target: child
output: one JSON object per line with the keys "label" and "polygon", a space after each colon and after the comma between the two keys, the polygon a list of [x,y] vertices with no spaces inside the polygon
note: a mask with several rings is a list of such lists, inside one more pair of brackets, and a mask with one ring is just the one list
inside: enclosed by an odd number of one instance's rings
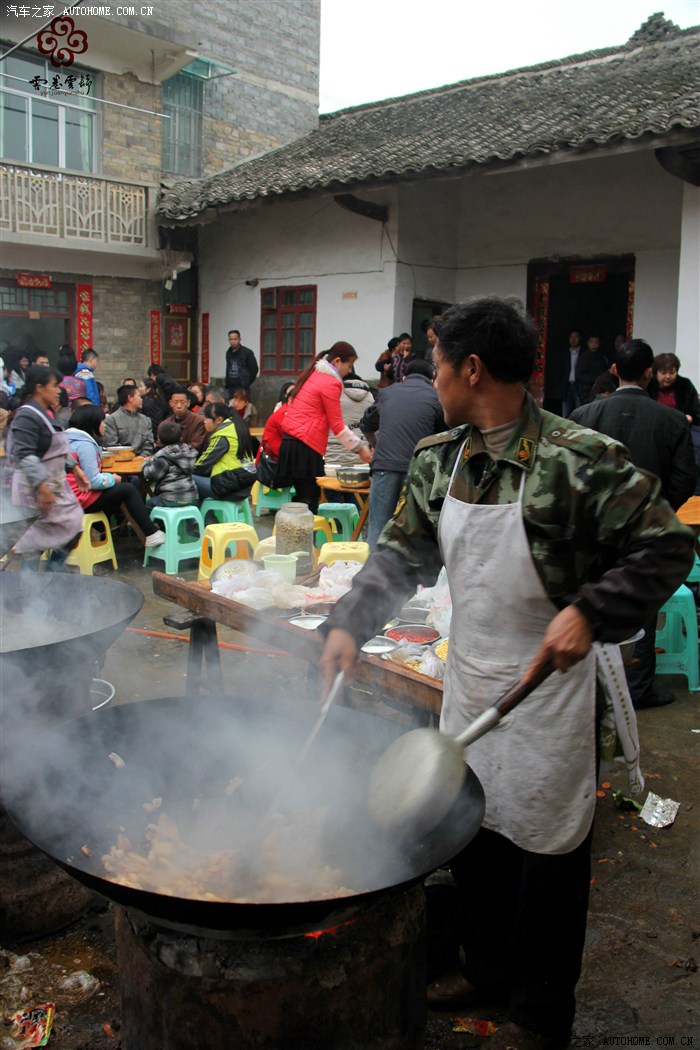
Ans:
{"label": "child", "polygon": [[146,504],[149,510],[159,506],[168,506],[172,507],[198,505],[199,500],[192,473],[197,457],[197,452],[192,446],[182,443],[182,431],[180,425],[173,421],[163,421],[158,425],[157,436],[158,451],[152,457],[144,462],[142,472],[144,479],[150,484],[155,484],[156,496],[147,500]]}

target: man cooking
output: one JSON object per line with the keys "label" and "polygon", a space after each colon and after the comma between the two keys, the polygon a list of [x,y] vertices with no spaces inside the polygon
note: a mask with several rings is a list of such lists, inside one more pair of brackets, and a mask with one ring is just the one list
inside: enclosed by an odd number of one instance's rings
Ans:
{"label": "man cooking", "polygon": [[379,545],[323,628],[328,637],[321,663],[327,683],[338,669],[350,670],[362,643],[375,633],[418,583],[431,584],[444,561],[450,584],[453,607],[441,724],[441,730],[454,736],[521,677],[529,678],[550,659],[558,670],[496,727],[469,748],[468,759],[486,791],[486,813],[482,829],[451,866],[460,890],[464,970],[433,982],[428,999],[434,1007],[461,1008],[483,1001],[507,1004],[508,1020],[490,1040],[490,1050],[548,1050],[567,1045],[575,1012],[574,990],[580,973],[588,900],[591,832],[596,796],[596,673],[593,640],[617,642],[633,635],[685,579],[693,563],[693,538],[662,499],[658,480],[632,466],[623,446],[539,409],[526,390],[538,346],[534,327],[517,302],[490,297],[458,305],[445,312],[435,352],[436,387],[450,431],[419,442],[409,470],[407,498],[381,534]]}

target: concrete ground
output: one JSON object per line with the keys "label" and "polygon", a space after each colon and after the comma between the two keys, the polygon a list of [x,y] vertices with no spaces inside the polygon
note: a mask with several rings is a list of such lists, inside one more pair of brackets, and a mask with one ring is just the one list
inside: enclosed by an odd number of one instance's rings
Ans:
{"label": "concrete ground", "polygon": [[[697,757],[700,740],[700,695],[687,692],[684,678],[663,678],[676,691],[677,699],[671,706],[639,713],[642,763],[649,790],[682,803],[674,824],[666,829],[652,829],[634,812],[618,811],[612,797],[616,788],[627,794],[626,776],[619,771],[602,775],[595,830],[590,916],[583,974],[579,986],[574,1046],[700,1046],[700,979],[696,970],[700,952],[700,869],[699,844],[700,786]],[[5,945],[0,953],[0,1005],[3,1015],[18,1007],[16,985],[10,981],[14,954],[29,956],[30,964],[23,976],[24,992],[32,1004],[56,1001],[57,1011],[50,1045],[59,1050],[103,1050],[120,1048],[118,978],[109,909],[99,907],[66,932],[21,946]],[[141,569],[141,551],[127,538],[119,546],[119,578],[144,590],[144,608],[108,652],[100,674],[117,686],[116,703],[184,693],[187,645],[183,640],[159,636],[174,633],[163,624],[163,615],[177,610],[151,593],[150,570]],[[284,691],[290,670],[288,659],[242,650],[226,649],[221,652],[226,691],[252,687]],[[437,1049],[478,1047],[482,1040],[468,1032],[458,1032],[454,1016],[433,1014],[429,1018],[426,1046]],[[100,981],[96,988],[70,991],[57,986],[61,975],[83,969]],[[244,647],[248,641],[227,629],[220,629],[220,641]],[[469,1016],[499,1021],[497,1013],[472,1010]],[[187,579],[197,578],[195,565],[180,574]],[[261,536],[270,531],[262,519]]]}

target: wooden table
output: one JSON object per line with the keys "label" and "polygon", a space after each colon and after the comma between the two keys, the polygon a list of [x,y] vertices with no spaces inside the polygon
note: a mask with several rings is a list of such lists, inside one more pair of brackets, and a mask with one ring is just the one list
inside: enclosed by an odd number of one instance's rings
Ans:
{"label": "wooden table", "polygon": [[[110,457],[106,457],[111,466],[105,466],[104,459],[102,468],[105,473],[111,473],[119,475],[124,479],[133,476],[139,477],[141,494],[144,499],[154,494],[151,488],[143,477],[142,470],[146,457],[136,457],[126,460],[114,460]],[[121,508],[127,520],[142,543],[145,543],[145,537],[141,529],[131,515],[125,503],[121,503]]]}
{"label": "wooden table", "polygon": [[[325,641],[321,634],[292,625],[272,610],[258,611],[211,592],[208,582],[191,583],[157,572],[152,572],[154,594],[174,602],[209,622],[215,639],[217,622],[268,643],[273,639],[275,646],[305,660],[313,667],[317,667]],[[395,706],[425,715],[439,714],[442,702],[442,683],[375,656],[359,653],[353,680],[379,694]],[[214,648],[210,645],[210,657]]]}
{"label": "wooden table", "polygon": [[696,550],[700,555],[700,543],[697,541],[700,536],[700,496],[693,496],[676,511],[677,516],[681,522],[691,528],[695,535],[696,539]]}
{"label": "wooden table", "polygon": [[350,494],[357,499],[359,510],[359,517],[350,540],[355,541],[359,539],[369,511],[369,502],[370,484],[369,480],[358,487],[341,484],[337,478],[322,476],[315,479],[321,491],[321,497],[320,502],[333,502],[332,494],[341,492]]}

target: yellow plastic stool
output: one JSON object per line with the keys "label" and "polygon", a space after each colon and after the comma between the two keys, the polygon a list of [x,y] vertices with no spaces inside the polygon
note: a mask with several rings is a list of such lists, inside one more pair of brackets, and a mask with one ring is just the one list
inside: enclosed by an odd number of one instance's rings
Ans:
{"label": "yellow plastic stool", "polygon": [[253,527],[241,522],[210,525],[205,527],[203,535],[198,574],[198,581],[208,579],[216,568],[227,558],[227,551],[230,546],[235,546],[234,558],[249,558],[258,546],[259,542],[258,535]]}
{"label": "yellow plastic stool", "polygon": [[370,551],[368,543],[360,541],[354,542],[344,542],[326,543],[320,549],[318,561],[323,564],[330,565],[337,561],[353,561],[366,562],[369,556]]}
{"label": "yellow plastic stool", "polygon": [[[93,569],[94,565],[110,560],[115,571],[118,566],[108,519],[104,512],[84,513],[84,529],[78,544],[71,552],[66,562],[67,565],[78,565],[81,575],[93,575]],[[92,528],[99,525],[104,531],[104,537],[92,538]]]}
{"label": "yellow plastic stool", "polygon": [[314,515],[314,546],[321,547],[328,542],[332,542],[333,538],[333,531],[330,522],[324,517],[320,515]]}
{"label": "yellow plastic stool", "polygon": [[260,561],[264,555],[276,553],[276,540],[274,536],[271,536],[260,541],[256,547],[252,558],[256,561]]}

